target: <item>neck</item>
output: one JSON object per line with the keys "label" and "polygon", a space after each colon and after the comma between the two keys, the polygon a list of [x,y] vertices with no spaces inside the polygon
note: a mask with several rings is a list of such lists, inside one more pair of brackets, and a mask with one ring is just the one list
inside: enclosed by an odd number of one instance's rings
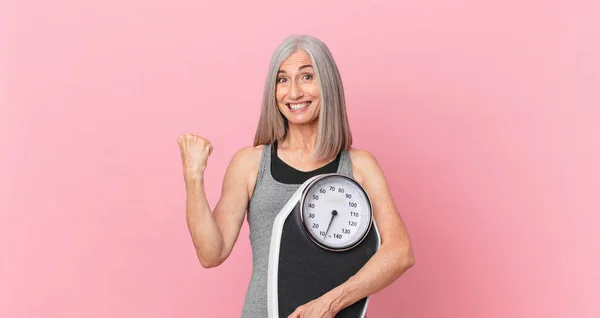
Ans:
{"label": "neck", "polygon": [[312,152],[316,145],[318,132],[318,121],[314,121],[313,123],[302,125],[296,125],[290,124],[288,128],[288,134],[286,138],[282,143],[281,147],[292,149],[301,150],[308,153]]}

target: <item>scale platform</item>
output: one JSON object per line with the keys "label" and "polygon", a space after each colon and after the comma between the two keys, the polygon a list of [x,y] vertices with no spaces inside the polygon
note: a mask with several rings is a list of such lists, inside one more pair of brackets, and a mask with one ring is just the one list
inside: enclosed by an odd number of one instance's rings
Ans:
{"label": "scale platform", "polygon": [[[354,179],[337,174],[315,176],[301,185],[275,219],[271,241],[268,274],[268,318],[287,318],[296,308],[313,300],[342,284],[361,269],[380,247],[380,237],[372,215],[370,202],[366,193]],[[365,297],[339,312],[335,318],[364,318],[370,297]],[[342,234],[348,238],[345,245],[335,241],[342,242]],[[358,217],[359,214],[368,214],[368,217]],[[355,237],[351,237],[350,231],[357,233]],[[331,198],[326,204],[324,198]],[[337,200],[338,196],[347,200]],[[314,229],[320,225],[321,229]],[[323,235],[326,227],[328,231]]]}

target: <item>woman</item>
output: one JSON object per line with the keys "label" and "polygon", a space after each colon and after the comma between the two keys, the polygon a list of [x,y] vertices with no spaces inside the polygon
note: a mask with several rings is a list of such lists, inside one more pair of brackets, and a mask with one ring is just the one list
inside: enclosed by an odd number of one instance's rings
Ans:
{"label": "woman", "polygon": [[346,114],[344,93],[338,69],[327,46],[318,39],[308,36],[294,36],[288,38],[279,45],[272,58],[265,87],[261,114],[253,145],[237,151],[226,169],[220,199],[212,211],[206,199],[203,176],[213,147],[208,140],[193,134],[179,136],[178,143],[181,150],[187,194],[186,216],[189,229],[200,263],[207,268],[217,266],[224,262],[232,251],[247,212],[253,257],[252,276],[243,308],[242,317],[267,318],[267,273],[270,238],[274,218],[290,197],[305,180],[317,174],[336,172],[352,177],[363,186],[371,198],[374,217],[382,239],[380,248],[361,270],[343,284],[314,300],[298,308],[290,317],[332,317],[347,306],[388,286],[414,264],[409,236],[394,203],[381,169],[373,155],[367,151],[351,148],[352,138]]}

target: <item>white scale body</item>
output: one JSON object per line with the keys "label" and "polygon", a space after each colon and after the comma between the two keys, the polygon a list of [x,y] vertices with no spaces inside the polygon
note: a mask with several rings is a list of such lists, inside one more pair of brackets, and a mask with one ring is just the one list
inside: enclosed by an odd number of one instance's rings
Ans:
{"label": "white scale body", "polygon": [[[297,307],[317,298],[343,283],[361,269],[364,265],[380,247],[380,236],[373,216],[371,202],[368,195],[361,185],[352,178],[336,173],[330,173],[312,177],[300,186],[277,216],[274,222],[271,240],[268,268],[268,318],[284,318],[293,312]],[[337,314],[335,318],[361,318],[365,316],[369,297],[365,297]]]}

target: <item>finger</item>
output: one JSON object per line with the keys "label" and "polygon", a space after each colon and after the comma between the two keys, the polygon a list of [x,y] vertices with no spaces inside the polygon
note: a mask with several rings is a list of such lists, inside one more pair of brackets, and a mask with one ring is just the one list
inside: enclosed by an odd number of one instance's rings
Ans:
{"label": "finger", "polygon": [[300,307],[298,307],[293,313],[288,316],[288,318],[299,318],[300,316]]}

